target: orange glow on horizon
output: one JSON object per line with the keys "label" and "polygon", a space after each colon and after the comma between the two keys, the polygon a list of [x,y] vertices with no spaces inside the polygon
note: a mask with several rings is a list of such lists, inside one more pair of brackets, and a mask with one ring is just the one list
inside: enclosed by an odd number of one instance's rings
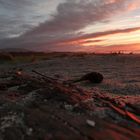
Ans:
{"label": "orange glow on horizon", "polygon": [[112,30],[103,32],[99,32],[95,33],[82,35],[76,38],[74,38],[67,40],[65,40],[58,42],[53,43],[58,46],[65,47],[72,46],[76,46],[78,47],[80,51],[97,51],[101,50],[106,52],[117,51],[123,50],[124,51],[133,51],[140,50],[140,31],[139,27],[135,27],[137,28],[131,28],[116,30]]}

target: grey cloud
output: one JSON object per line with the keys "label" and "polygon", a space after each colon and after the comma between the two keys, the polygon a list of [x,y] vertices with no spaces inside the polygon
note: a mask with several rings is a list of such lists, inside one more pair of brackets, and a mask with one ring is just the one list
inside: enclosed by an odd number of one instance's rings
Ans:
{"label": "grey cloud", "polygon": [[27,23],[23,21],[22,23],[21,20],[17,18],[11,18],[9,19],[8,17],[4,16],[0,16],[0,32],[1,38],[0,36],[1,40],[3,38],[11,37],[9,36],[19,35],[24,32],[28,30],[29,28],[30,30],[32,26],[29,25],[31,24],[25,24]]}
{"label": "grey cloud", "polygon": [[20,8],[20,9],[24,7],[28,6],[32,4],[32,1],[26,0],[0,0],[0,5],[4,8],[14,9],[12,10],[16,9],[15,10]]}
{"label": "grey cloud", "polygon": [[55,32],[72,32],[76,30],[78,30],[85,27],[90,24],[93,23],[99,22],[105,20],[111,16],[112,14],[113,13],[118,11],[118,7],[120,9],[124,8],[124,2],[118,2],[109,4],[105,4],[103,1],[100,3],[94,0],[88,2],[81,0],[68,0],[64,3],[61,3],[57,8],[57,13],[54,15],[52,20],[51,21],[47,21],[41,24],[36,28],[26,34],[26,35],[30,34],[39,33],[45,33],[50,32],[48,33]]}
{"label": "grey cloud", "polygon": [[67,32],[71,32],[79,30],[87,26],[87,25],[94,24],[98,22],[103,22],[109,20],[110,17],[116,13],[118,13],[123,10],[125,11],[132,2],[133,1],[127,0],[118,0],[111,3],[110,0],[86,0],[88,1],[82,0],[68,0],[64,3],[62,3],[58,5],[57,9],[57,13],[53,16],[52,20],[44,22],[37,27],[30,31],[26,34],[25,35],[41,34],[52,33],[61,32],[59,33]]}
{"label": "grey cloud", "polygon": [[[38,10],[41,10],[41,5],[39,4],[46,2],[47,4],[47,1],[45,0],[9,0],[0,0],[0,39],[4,38],[8,38],[8,37],[16,35],[20,35],[19,36],[24,33],[28,30],[33,28],[33,27],[38,25],[40,23],[38,22],[43,22],[48,17],[47,10],[46,11],[46,16],[44,12],[43,15],[41,15],[42,13]],[[34,17],[38,17],[39,18],[34,18]],[[53,1],[55,0],[51,0]]]}
{"label": "grey cloud", "polygon": [[[133,1],[125,0],[119,0],[112,2],[110,2],[110,0],[103,1],[105,0],[86,0],[88,1],[82,0],[67,0],[66,2],[59,4],[57,8],[57,12],[53,17],[52,19],[41,24],[39,26],[28,32],[23,35],[22,38],[30,39],[30,41],[38,40],[38,44],[40,41],[40,46],[46,43],[50,44],[51,40],[53,42],[57,42],[58,40],[62,40],[69,39],[71,34],[74,38],[75,36],[77,31],[87,26],[92,24],[96,24],[97,22],[101,22],[109,20],[109,18],[118,13],[121,11],[123,11],[127,10],[127,5],[131,4],[132,2]],[[56,36],[52,39],[48,38],[50,36]]]}
{"label": "grey cloud", "polygon": [[[122,11],[127,11],[129,6],[130,5],[136,1],[136,0],[133,1],[129,0],[114,0],[114,3],[110,0],[68,0],[65,2],[61,3],[58,5],[56,13],[52,16],[51,20],[48,20],[42,23],[38,26],[28,31],[24,34],[17,38],[8,40],[12,43],[6,44],[4,45],[6,46],[12,45],[18,47],[16,46],[25,47],[37,47],[44,46],[51,47],[50,43],[59,42],[59,40],[66,40],[71,38],[71,35],[74,39],[76,36],[78,31],[89,25],[95,24],[99,22],[109,21],[111,17]],[[0,43],[1,44],[5,44],[4,43]]]}
{"label": "grey cloud", "polygon": [[21,1],[22,0],[17,1],[19,0],[0,0],[0,31],[1,37],[0,35],[1,40],[3,38],[7,38],[11,36],[18,35],[19,35],[24,32],[27,31],[27,27],[23,27],[23,25],[27,24],[25,19],[26,19],[24,15],[25,12],[27,8],[27,4],[28,6],[29,4],[30,3],[25,0]]}

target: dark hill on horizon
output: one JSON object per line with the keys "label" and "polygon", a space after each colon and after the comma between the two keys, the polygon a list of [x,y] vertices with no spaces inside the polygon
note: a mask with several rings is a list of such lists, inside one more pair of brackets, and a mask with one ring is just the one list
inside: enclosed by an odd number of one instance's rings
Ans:
{"label": "dark hill on horizon", "polygon": [[5,53],[12,52],[36,52],[28,49],[20,48],[2,48],[1,50],[0,48],[0,52],[7,52]]}

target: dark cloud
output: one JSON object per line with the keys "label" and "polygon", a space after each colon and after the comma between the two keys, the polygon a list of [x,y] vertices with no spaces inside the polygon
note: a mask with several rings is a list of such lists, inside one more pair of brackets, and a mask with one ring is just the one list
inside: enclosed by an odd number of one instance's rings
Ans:
{"label": "dark cloud", "polygon": [[81,43],[85,43],[86,44],[91,43],[95,43],[105,41],[101,39],[96,39],[98,40],[85,40],[81,41]]}

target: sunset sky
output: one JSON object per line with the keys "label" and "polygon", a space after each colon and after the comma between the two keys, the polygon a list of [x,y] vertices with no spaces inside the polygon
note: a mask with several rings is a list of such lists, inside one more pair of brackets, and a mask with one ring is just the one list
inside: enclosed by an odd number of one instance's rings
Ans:
{"label": "sunset sky", "polygon": [[0,48],[21,48],[33,50],[38,51],[70,51],[105,52],[110,52],[119,51],[130,52],[132,51],[136,53],[139,52],[140,54],[140,0],[0,0]]}

